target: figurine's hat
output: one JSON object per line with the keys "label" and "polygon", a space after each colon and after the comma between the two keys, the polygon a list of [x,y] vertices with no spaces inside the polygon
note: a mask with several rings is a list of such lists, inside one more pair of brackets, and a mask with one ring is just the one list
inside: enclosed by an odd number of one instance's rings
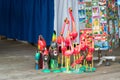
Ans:
{"label": "figurine's hat", "polygon": [[54,30],[52,37],[52,42],[56,42],[56,32]]}

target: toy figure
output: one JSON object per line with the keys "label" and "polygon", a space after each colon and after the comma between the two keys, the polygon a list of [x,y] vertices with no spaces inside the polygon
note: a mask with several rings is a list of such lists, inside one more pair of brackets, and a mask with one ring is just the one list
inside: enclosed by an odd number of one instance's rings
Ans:
{"label": "toy figure", "polygon": [[[80,49],[81,45],[79,44],[80,45],[75,44],[74,47],[73,58],[75,59],[72,61],[75,61],[80,58]],[[74,68],[75,68],[75,67],[74,66]]]}
{"label": "toy figure", "polygon": [[48,65],[49,61],[49,54],[47,49],[46,47],[43,53],[43,68],[42,72],[49,73],[50,72],[49,67],[49,63]]}
{"label": "toy figure", "polygon": [[[51,44],[49,48],[50,58],[50,67],[52,70],[52,71],[56,73],[57,72],[62,72],[57,68],[59,67],[58,64],[60,64],[60,58],[59,60],[60,56],[58,52],[58,46],[56,36],[56,32],[54,31]],[[60,37],[59,38],[58,43],[61,44],[62,40],[62,36]]]}
{"label": "toy figure", "polygon": [[66,72],[71,72],[69,70],[71,69],[69,67],[71,62],[70,61],[70,57],[73,53],[74,50],[70,42],[70,45],[67,50],[66,50],[64,54],[65,56],[65,60]]}
{"label": "toy figure", "polygon": [[82,56],[81,56],[72,63],[71,67],[76,69],[75,70],[74,72],[77,73],[81,73],[85,71],[84,67],[83,69],[82,66],[84,58],[83,54]]}
{"label": "toy figure", "polygon": [[[62,53],[61,66],[61,71],[65,71],[65,68],[63,68],[64,60],[64,54],[66,50],[66,45],[69,45],[69,40],[68,42],[66,38],[66,41],[63,36],[65,27],[66,27],[66,23],[68,26],[68,31],[69,29],[70,23],[67,17],[64,21],[64,23],[62,27],[62,30],[59,37],[57,39],[58,48],[60,53]],[[69,35],[69,34],[68,33],[68,35]]]}
{"label": "toy figure", "polygon": [[74,49],[72,45],[71,36],[69,35],[69,31],[68,29],[68,34],[66,38],[65,39],[65,45],[67,49],[66,50],[64,53],[65,58],[65,62],[66,72],[70,72],[70,67],[69,69],[70,63],[71,63],[70,58],[74,51]]}
{"label": "toy figure", "polygon": [[90,69],[90,71],[93,66],[92,63],[93,56],[92,52],[93,54],[93,49],[91,48],[89,48],[88,53],[86,56],[86,62],[87,68],[86,68],[87,70],[89,65]]}
{"label": "toy figure", "polygon": [[40,67],[38,63],[39,63],[40,55],[41,54],[37,51],[35,55],[35,68],[37,71]]}
{"label": "toy figure", "polygon": [[69,9],[69,14],[72,21],[72,32],[70,34],[72,40],[75,40],[78,34],[76,30],[76,27],[74,18],[72,13],[72,9],[70,7]]}
{"label": "toy figure", "polygon": [[38,63],[41,70],[42,68],[43,70],[43,53],[46,46],[46,43],[43,37],[42,36],[41,34],[38,39],[38,50],[40,54],[41,55]]}
{"label": "toy figure", "polygon": [[57,72],[61,72],[58,68],[58,57],[59,55],[57,47],[57,43],[53,42],[52,42],[49,49],[50,55],[50,67],[52,70],[52,71],[56,73]]}
{"label": "toy figure", "polygon": [[89,46],[88,50],[88,54],[86,56],[86,64],[87,68],[86,66],[86,71],[95,71],[96,69],[97,68],[93,68],[93,58],[94,46],[94,38],[92,36],[91,39],[93,41],[90,42],[91,46]]}

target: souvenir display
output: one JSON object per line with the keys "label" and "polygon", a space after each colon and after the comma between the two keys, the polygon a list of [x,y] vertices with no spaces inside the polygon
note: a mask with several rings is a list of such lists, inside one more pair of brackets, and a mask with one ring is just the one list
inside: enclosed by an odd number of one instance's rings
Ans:
{"label": "souvenir display", "polygon": [[[80,25],[79,25],[81,30],[92,29],[92,33],[95,38],[95,49],[106,50],[111,49],[115,47],[118,47],[119,42],[118,33],[118,8],[116,2],[115,4],[115,0],[78,0],[78,5],[81,6],[84,4],[84,8],[83,8],[85,12],[85,22],[82,22],[81,18],[82,17],[78,16],[79,18]],[[79,8],[78,10],[78,14],[79,14]],[[84,23],[85,25],[82,24]]]}
{"label": "souvenir display", "polygon": [[[35,55],[35,70],[42,69],[42,72],[47,73],[51,72],[56,73],[62,72],[67,73],[75,73],[79,74],[85,72],[92,72],[96,71],[96,68],[94,67],[93,56],[94,50],[108,50],[118,46],[119,44],[119,39],[118,18],[117,5],[115,4],[115,0],[78,0],[78,15],[80,27],[80,32],[77,32],[76,27],[76,23],[72,12],[72,8],[69,8],[68,11],[70,18],[71,19],[66,18],[63,23],[59,36],[56,36],[56,32],[54,31],[52,38],[51,44],[50,44],[49,48],[46,48],[46,43],[43,37],[41,36],[39,36],[38,41],[38,50]],[[76,38],[79,37],[80,40],[79,45],[76,41]],[[65,29],[67,26],[67,31],[65,31]],[[63,33],[66,32],[67,32],[67,34]],[[80,36],[77,35],[80,34]],[[71,24],[71,28],[70,26]]]}
{"label": "souvenir display", "polygon": [[[93,72],[97,69],[95,68],[94,67],[93,61],[94,43],[94,38],[92,36],[92,30],[90,29],[85,30],[81,31],[80,30],[81,34],[80,38],[81,40],[79,44],[76,44],[76,38],[78,37],[78,33],[80,33],[76,31],[76,25],[73,14],[72,13],[72,9],[70,8],[67,10],[69,11],[70,19],[69,21],[67,17],[64,21],[60,35],[60,36],[57,37],[55,31],[54,32],[52,37],[52,41],[50,46],[48,50],[46,47],[46,43],[42,36],[39,36],[38,41],[38,51],[35,56],[36,65],[36,70],[41,69],[42,69],[42,72],[47,73],[51,72],[56,73],[62,72],[67,73],[74,73],[79,74],[85,72]],[[64,35],[65,30],[64,32],[65,27],[67,27],[67,33],[68,34]],[[42,67],[43,68],[37,68],[41,65],[37,63],[40,63],[40,59],[41,61]],[[70,20],[71,22],[71,29],[73,30],[70,30]],[[41,56],[43,57],[40,57]]]}
{"label": "souvenir display", "polygon": [[108,39],[110,48],[115,48],[119,46],[119,39],[118,34],[119,36],[118,25],[118,17],[119,19],[118,14],[118,7],[116,3],[115,4],[115,0],[109,0],[108,3],[107,7],[108,6],[107,14],[108,12]]}

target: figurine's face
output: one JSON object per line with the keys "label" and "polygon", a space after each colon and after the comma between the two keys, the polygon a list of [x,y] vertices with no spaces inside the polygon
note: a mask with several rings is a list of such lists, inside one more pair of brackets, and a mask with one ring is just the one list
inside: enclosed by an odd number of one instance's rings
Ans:
{"label": "figurine's face", "polygon": [[56,50],[54,52],[53,50],[53,55],[56,56],[58,56],[58,54]]}
{"label": "figurine's face", "polygon": [[44,55],[43,57],[44,61],[48,61],[48,55]]}
{"label": "figurine's face", "polygon": [[57,50],[53,50],[50,54],[51,54],[51,58],[56,59],[58,56],[58,51]]}

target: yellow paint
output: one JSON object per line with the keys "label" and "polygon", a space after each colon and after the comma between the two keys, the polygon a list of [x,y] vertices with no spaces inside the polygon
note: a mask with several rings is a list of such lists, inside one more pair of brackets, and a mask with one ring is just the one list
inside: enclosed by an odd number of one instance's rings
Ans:
{"label": "yellow paint", "polygon": [[70,66],[70,56],[68,56],[68,66]]}
{"label": "yellow paint", "polygon": [[87,64],[86,63],[86,60],[85,59],[83,65]]}
{"label": "yellow paint", "polygon": [[92,64],[90,64],[90,71],[92,71]]}
{"label": "yellow paint", "polygon": [[76,59],[75,58],[75,54],[73,57],[74,57],[74,62]]}
{"label": "yellow paint", "polygon": [[79,58],[81,57],[80,53],[78,54]]}
{"label": "yellow paint", "polygon": [[60,56],[58,56],[58,64],[60,64]]}
{"label": "yellow paint", "polygon": [[65,55],[65,66],[67,69],[67,57]]}
{"label": "yellow paint", "polygon": [[69,70],[69,59],[67,57],[66,61],[67,65],[66,66],[68,72]]}
{"label": "yellow paint", "polygon": [[88,65],[86,60],[86,71],[88,69]]}
{"label": "yellow paint", "polygon": [[91,67],[93,68],[94,62],[93,64],[93,60],[92,58],[92,63]]}
{"label": "yellow paint", "polygon": [[62,68],[63,66],[64,56],[62,54]]}

